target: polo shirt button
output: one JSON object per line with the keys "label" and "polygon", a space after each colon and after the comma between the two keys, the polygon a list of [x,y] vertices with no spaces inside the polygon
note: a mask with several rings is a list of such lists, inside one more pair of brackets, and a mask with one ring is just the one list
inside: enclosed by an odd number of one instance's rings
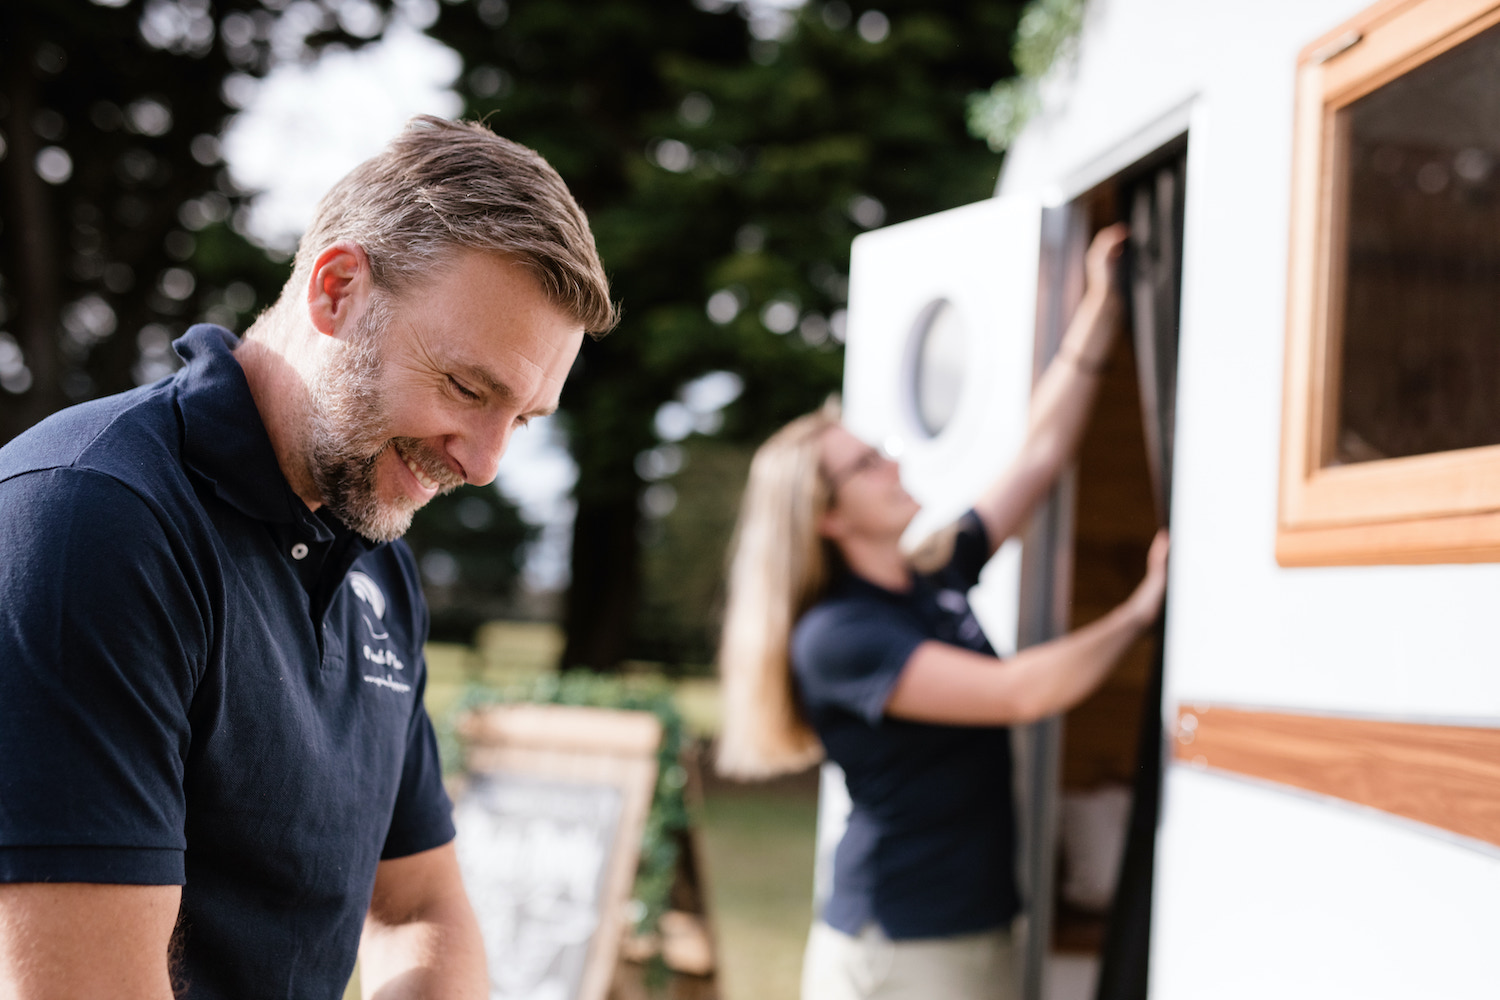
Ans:
{"label": "polo shirt button", "polygon": [[309,551],[308,547],[305,543],[299,542],[291,546],[290,554],[294,560],[302,560],[307,556]]}

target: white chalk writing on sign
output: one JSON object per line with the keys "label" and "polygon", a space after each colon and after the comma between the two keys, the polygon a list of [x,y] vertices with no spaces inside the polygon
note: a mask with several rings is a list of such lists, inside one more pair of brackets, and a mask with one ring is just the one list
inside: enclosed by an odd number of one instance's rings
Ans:
{"label": "white chalk writing on sign", "polygon": [[478,776],[455,809],[459,861],[480,924],[490,971],[492,1000],[574,1000],[581,981],[591,938],[598,924],[606,871],[621,814],[622,796],[617,787],[494,774]]}

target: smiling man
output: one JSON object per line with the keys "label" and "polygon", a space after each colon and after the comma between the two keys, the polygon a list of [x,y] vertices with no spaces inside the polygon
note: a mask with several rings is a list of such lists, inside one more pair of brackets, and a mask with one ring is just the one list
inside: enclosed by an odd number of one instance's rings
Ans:
{"label": "smiling man", "polygon": [[423,503],[463,483],[489,484],[512,432],[553,409],[585,332],[607,332],[617,318],[586,220],[559,177],[537,154],[474,125],[421,117],[323,199],[280,298],[239,341],[226,329],[196,325],[176,345],[186,367],[162,382],[58,413],[0,450],[0,997],[338,998],[359,953],[366,998],[487,996],[482,943],[458,873],[433,730],[422,706],[426,613],[410,551],[397,540]]}

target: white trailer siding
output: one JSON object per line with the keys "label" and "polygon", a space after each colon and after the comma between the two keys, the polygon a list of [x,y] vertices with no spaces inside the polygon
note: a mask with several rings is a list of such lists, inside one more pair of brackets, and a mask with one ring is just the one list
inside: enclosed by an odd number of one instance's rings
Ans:
{"label": "white trailer siding", "polygon": [[1477,1000],[1500,995],[1495,943],[1500,932],[1500,861],[1432,834],[1428,829],[1360,809],[1185,768],[1169,770],[1158,846],[1150,996],[1156,1000],[1256,1000],[1300,998],[1378,1000]]}
{"label": "white trailer siding", "polygon": [[[1295,65],[1300,49],[1367,6],[1364,0],[1094,0],[1073,71],[1051,82],[1049,113],[1030,124],[1008,157],[1000,194],[1066,200],[1129,162],[1143,139],[1176,119],[1188,124],[1189,148],[1173,521],[1174,545],[1166,665],[1165,715],[1197,702],[1442,723],[1500,724],[1500,565],[1282,569],[1275,561]],[[1175,765],[1169,768],[1157,870],[1152,975],[1153,997],[1492,997],[1500,994],[1493,943],[1500,939],[1500,852],[1425,827],[1333,801]]]}
{"label": "white trailer siding", "polygon": [[1075,76],[1059,111],[1034,123],[1015,145],[1002,178],[1002,196],[1034,191],[1060,198],[1079,193],[1065,185],[1112,161],[1112,151],[1186,104],[1190,138],[1174,501],[1173,603],[1168,648],[1167,704],[1197,700],[1300,709],[1329,709],[1412,719],[1500,719],[1500,565],[1280,569],[1274,557],[1280,446],[1294,67],[1301,47],[1366,6],[1358,0],[1265,3],[1219,0],[1211,4],[1157,0],[1100,0],[1090,10]]}

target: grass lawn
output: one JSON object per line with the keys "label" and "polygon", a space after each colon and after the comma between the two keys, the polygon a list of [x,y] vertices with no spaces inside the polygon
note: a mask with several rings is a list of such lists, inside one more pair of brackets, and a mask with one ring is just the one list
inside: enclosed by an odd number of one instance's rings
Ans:
{"label": "grass lawn", "polygon": [[811,921],[812,877],[816,812],[816,774],[754,786],[708,781],[700,829],[708,866],[707,874],[719,946],[722,1000],[797,1000],[803,948]]}

